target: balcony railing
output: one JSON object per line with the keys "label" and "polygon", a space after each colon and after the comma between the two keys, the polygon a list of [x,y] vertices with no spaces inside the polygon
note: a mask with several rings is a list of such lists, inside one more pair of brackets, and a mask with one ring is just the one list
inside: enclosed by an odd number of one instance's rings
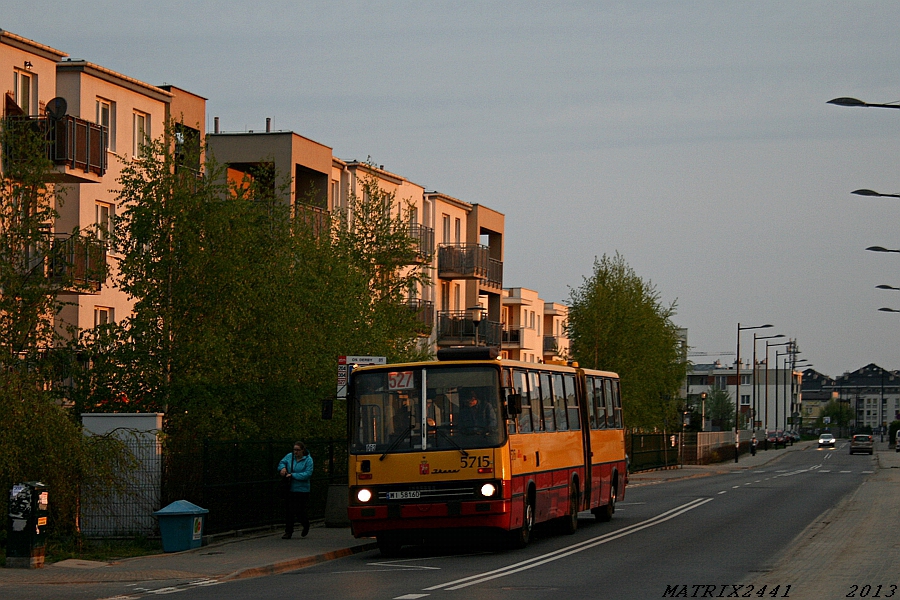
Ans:
{"label": "balcony railing", "polygon": [[479,244],[467,244],[462,243],[450,245],[442,244],[438,249],[438,277],[442,279],[486,279],[489,274],[489,247]]}
{"label": "balcony railing", "polygon": [[489,259],[488,266],[488,272],[487,277],[483,284],[488,287],[493,287],[498,289],[502,289],[503,283],[503,262],[495,259]]}
{"label": "balcony railing", "polygon": [[471,311],[442,311],[438,313],[437,340],[437,346],[500,346],[502,335],[502,323],[484,319],[476,323],[471,317]]}
{"label": "balcony railing", "polygon": [[522,328],[509,329],[505,328],[502,331],[502,347],[518,348],[521,347],[524,336]]}
{"label": "balcony railing", "polygon": [[419,334],[425,336],[429,336],[434,328],[435,320],[434,302],[414,298],[410,298],[405,301],[406,304],[415,314],[416,319],[420,326],[419,330]]}
{"label": "balcony railing", "polygon": [[306,225],[311,231],[317,239],[330,223],[329,218],[330,213],[326,209],[299,202],[295,204],[295,211],[296,217]]}
{"label": "balcony railing", "polygon": [[65,282],[72,284],[66,288],[68,292],[89,294],[99,292],[106,275],[106,250],[103,243],[80,236],[55,237],[51,242],[47,265],[48,277],[53,282]]}
{"label": "balcony railing", "polygon": [[429,261],[434,254],[435,242],[434,229],[420,224],[411,223],[409,226],[409,234],[416,242],[416,249],[420,258],[425,261]]}
{"label": "balcony railing", "polygon": [[[103,176],[107,169],[107,152],[108,128],[76,117],[66,115],[56,120],[46,116],[11,116],[6,118],[9,125],[22,124],[30,124],[34,131],[42,136],[45,142],[46,156],[56,165],[65,166],[72,169]],[[17,158],[14,149],[5,148],[4,153],[7,158],[13,160]]]}
{"label": "balcony railing", "polygon": [[557,354],[559,347],[558,340],[556,336],[543,336],[543,352],[545,355],[550,354]]}

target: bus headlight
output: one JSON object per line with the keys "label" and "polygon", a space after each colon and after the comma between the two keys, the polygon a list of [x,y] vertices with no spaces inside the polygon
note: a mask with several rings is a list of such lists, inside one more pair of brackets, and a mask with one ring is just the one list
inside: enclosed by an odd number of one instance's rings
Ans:
{"label": "bus headlight", "polygon": [[365,488],[363,488],[357,491],[357,498],[359,502],[364,503],[369,502],[372,498],[372,492]]}
{"label": "bus headlight", "polygon": [[494,495],[496,491],[495,485],[491,483],[485,483],[481,488],[481,494],[485,497],[490,497]]}

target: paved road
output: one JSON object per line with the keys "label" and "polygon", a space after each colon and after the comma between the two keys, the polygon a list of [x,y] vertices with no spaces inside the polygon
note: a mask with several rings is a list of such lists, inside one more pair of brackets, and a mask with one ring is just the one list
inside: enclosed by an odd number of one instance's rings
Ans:
{"label": "paved road", "polygon": [[[668,585],[757,585],[762,581],[790,587],[789,598],[846,598],[856,584],[857,597],[874,597],[876,586],[882,585],[880,597],[890,597],[891,586],[898,583],[900,552],[894,533],[900,508],[900,455],[880,445],[876,456],[847,456],[845,447],[831,452],[819,451],[810,443],[784,450],[762,452],[733,463],[633,475],[630,488],[612,524],[593,524],[586,516],[576,536],[542,535],[526,552],[432,553],[423,560],[412,550],[398,561],[383,561],[369,540],[352,540],[347,530],[315,527],[307,540],[281,540],[278,534],[269,533],[217,542],[198,550],[118,562],[56,565],[38,571],[0,570],[0,597],[35,598],[79,598],[140,597],[180,591],[181,597],[199,598],[293,596],[301,583],[306,598],[462,596],[536,598],[560,594],[549,589],[565,589],[570,597],[663,597]],[[740,514],[752,511],[755,499],[775,488],[816,490],[827,481],[843,485],[853,477],[860,478],[833,508],[817,509],[815,492],[803,504],[812,514],[793,531],[779,525],[781,551],[759,553],[753,571],[708,569],[703,562],[728,564],[726,551],[710,547],[699,553],[658,544],[674,537],[683,524],[695,539],[734,535],[726,526],[709,525],[713,507],[731,506]],[[498,568],[506,575],[453,591],[448,584],[458,574],[478,575]],[[540,557],[558,556],[561,551],[572,555],[508,574],[511,565]],[[637,561],[662,556],[669,565],[658,579]],[[645,584],[612,590],[606,581],[627,581],[619,572]],[[674,590],[681,597],[701,597],[710,590],[685,587],[686,596]],[[284,576],[259,578],[222,585],[223,581],[287,572]],[[765,525],[749,525],[765,532],[777,521],[773,516]],[[668,519],[664,511],[680,507],[683,512]],[[573,552],[578,542],[595,546]],[[622,562],[611,564],[608,557],[617,555]],[[735,558],[738,566],[745,566],[745,558]],[[785,507],[790,505],[790,494],[784,494]],[[724,513],[725,522],[736,521]]]}

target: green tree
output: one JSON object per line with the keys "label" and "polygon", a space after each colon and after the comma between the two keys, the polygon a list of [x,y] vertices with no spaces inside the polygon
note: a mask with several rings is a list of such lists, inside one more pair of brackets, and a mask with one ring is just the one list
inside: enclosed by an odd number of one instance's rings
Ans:
{"label": "green tree", "polygon": [[397,199],[379,189],[374,180],[362,182],[363,196],[351,198],[352,220],[320,212],[301,201],[291,207],[283,201],[286,183],[266,162],[240,182],[227,181],[224,168],[209,159],[199,171],[180,167],[187,158],[175,154],[165,135],[143,147],[140,159],[124,165],[118,202],[125,207],[116,225],[121,289],[135,299],[133,314],[119,325],[83,337],[83,351],[93,364],[82,387],[93,403],[116,409],[166,411],[168,439],[241,438],[343,435],[343,423],[319,419],[320,400],[334,395],[337,361],[340,354],[380,354],[396,360],[412,358],[418,352],[415,315],[402,301],[403,291],[424,278],[414,267],[415,247],[401,216],[388,210]]}
{"label": "green tree", "polygon": [[717,387],[713,387],[707,396],[706,407],[707,414],[711,421],[713,427],[717,427],[723,431],[727,431],[733,428],[734,424],[735,409],[735,405],[729,393],[725,390]]}
{"label": "green tree", "polygon": [[836,427],[840,429],[847,428],[854,419],[853,411],[848,402],[843,402],[836,400],[830,400],[822,410],[822,417],[830,417],[830,427]]}
{"label": "green tree", "polygon": [[620,375],[625,422],[628,426],[651,429],[680,424],[678,390],[684,378],[686,366],[681,356],[677,329],[671,319],[675,313],[675,303],[664,307],[659,294],[651,283],[640,278],[618,253],[613,257],[604,256],[595,262],[592,276],[585,279],[580,287],[571,291],[568,328],[573,358],[585,367],[616,371]]}
{"label": "green tree", "polygon": [[[97,247],[95,234],[73,231],[64,241],[51,233],[62,198],[50,181],[53,165],[47,158],[47,146],[39,121],[7,118],[0,125],[0,146],[3,152],[0,185],[0,489],[6,491],[16,482],[39,480],[47,484],[52,492],[50,527],[55,534],[75,532],[79,492],[92,484],[117,488],[116,468],[128,463],[128,455],[117,441],[84,436],[77,418],[64,405],[69,391],[61,382],[68,377],[71,355],[66,351],[64,333],[73,334],[58,327],[57,316],[66,303],[60,297],[63,292],[84,291],[92,280],[102,280],[106,271],[101,263],[92,271],[78,271],[68,251],[73,243],[82,248]],[[0,509],[5,515],[6,493],[0,494]]]}

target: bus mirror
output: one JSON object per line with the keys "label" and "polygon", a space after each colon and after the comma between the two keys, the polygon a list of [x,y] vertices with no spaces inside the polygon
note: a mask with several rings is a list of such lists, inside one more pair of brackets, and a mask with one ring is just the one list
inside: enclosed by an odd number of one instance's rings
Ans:
{"label": "bus mirror", "polygon": [[507,411],[510,416],[520,415],[522,411],[521,395],[517,393],[507,395]]}

